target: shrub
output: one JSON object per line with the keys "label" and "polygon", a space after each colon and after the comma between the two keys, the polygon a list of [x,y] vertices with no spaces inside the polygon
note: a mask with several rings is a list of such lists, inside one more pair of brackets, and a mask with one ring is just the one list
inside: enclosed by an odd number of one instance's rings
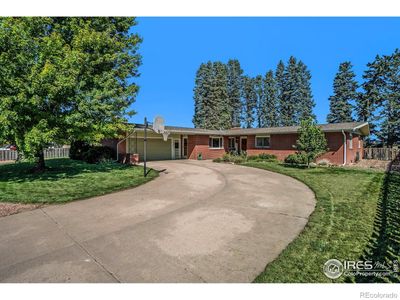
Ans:
{"label": "shrub", "polygon": [[87,143],[83,141],[76,141],[71,143],[70,152],[70,158],[74,160],[84,160],[84,158],[83,157],[85,152],[89,151],[89,150],[91,146]]}
{"label": "shrub", "polygon": [[213,159],[213,162],[217,162],[218,163],[222,162],[222,159],[220,158],[217,158]]}
{"label": "shrub", "polygon": [[71,144],[70,153],[70,158],[76,160],[80,160],[84,161],[88,163],[96,163],[105,161],[115,159],[116,153],[112,148],[104,146],[99,146],[89,145],[88,143],[81,141],[76,141]]}
{"label": "shrub", "polygon": [[264,153],[262,153],[257,156],[262,160],[268,160],[270,161],[277,160],[277,156],[272,154]]}
{"label": "shrub", "polygon": [[231,162],[231,161],[234,156],[235,155],[231,155],[227,153],[225,153],[222,158],[222,161],[225,162]]}
{"label": "shrub", "polygon": [[85,152],[84,152],[82,156],[84,161],[88,163],[96,163],[103,162],[114,159],[115,153],[115,151],[111,148],[104,146],[92,146]]}
{"label": "shrub", "polygon": [[307,164],[307,158],[304,154],[298,153],[294,154],[291,154],[286,157],[284,161],[286,163],[294,165],[298,165]]}
{"label": "shrub", "polygon": [[231,158],[231,162],[235,164],[239,164],[244,162],[245,160],[246,159],[240,156],[234,156]]}

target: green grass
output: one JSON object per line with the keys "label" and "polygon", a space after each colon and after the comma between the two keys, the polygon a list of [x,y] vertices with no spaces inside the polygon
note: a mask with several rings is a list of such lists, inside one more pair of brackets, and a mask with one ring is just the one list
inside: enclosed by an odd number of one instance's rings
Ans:
{"label": "green grass", "polygon": [[[382,262],[387,266],[386,270],[393,270],[393,262],[397,261],[400,267],[400,173],[391,172],[386,174],[383,182],[381,195],[379,199],[377,213],[375,219],[373,234],[362,256],[362,260],[369,260]],[[353,280],[357,282],[400,282],[400,273],[396,275],[392,273],[382,277],[375,278],[359,276]]]}
{"label": "green grass", "polygon": [[286,166],[282,164],[267,162],[249,162],[244,165],[268,170],[288,175],[302,181],[314,191],[317,200],[316,207],[302,233],[280,254],[278,258],[267,266],[264,272],[256,278],[254,282],[341,282],[346,280],[343,276],[336,280],[330,280],[323,273],[323,265],[328,259],[335,258],[341,260],[360,260],[365,251],[371,244],[371,238],[377,229],[375,219],[378,215],[379,203],[382,185],[384,181],[385,173],[377,171],[343,168],[299,168]]}
{"label": "green grass", "polygon": [[0,202],[29,203],[60,203],[101,195],[115,191],[140,185],[159,175],[156,171],[152,170],[145,179],[143,175],[143,168],[123,165],[115,163],[89,164],[80,161],[76,161],[68,159],[51,159],[46,161],[47,168],[49,169],[42,173],[34,173],[30,172],[33,166],[32,164],[27,162],[7,164],[0,165]]}

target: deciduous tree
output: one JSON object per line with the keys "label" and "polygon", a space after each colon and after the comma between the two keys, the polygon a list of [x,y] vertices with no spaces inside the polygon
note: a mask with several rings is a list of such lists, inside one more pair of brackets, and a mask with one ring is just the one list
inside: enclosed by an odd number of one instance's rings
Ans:
{"label": "deciduous tree", "polygon": [[298,150],[307,157],[307,164],[309,168],[310,162],[312,161],[327,150],[327,143],[326,138],[322,130],[317,126],[315,122],[312,118],[308,118],[301,121],[300,123],[300,127],[298,131],[298,135],[297,146]]}
{"label": "deciduous tree", "polygon": [[141,62],[141,56],[137,53],[141,38],[132,30],[136,23],[135,18],[41,18],[0,18],[0,138],[12,139],[25,157],[31,157],[36,159],[38,170],[43,170],[45,166],[43,150],[49,143],[65,144],[78,139],[95,144],[105,137],[116,136],[120,130],[126,128],[126,116],[135,113],[128,108],[134,101],[139,87],[131,80],[139,75],[138,68]]}

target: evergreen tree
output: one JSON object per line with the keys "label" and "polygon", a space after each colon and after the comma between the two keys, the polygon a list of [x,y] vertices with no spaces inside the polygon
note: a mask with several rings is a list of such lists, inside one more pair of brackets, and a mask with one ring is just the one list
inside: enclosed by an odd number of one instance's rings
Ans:
{"label": "evergreen tree", "polygon": [[264,93],[265,95],[263,103],[260,107],[262,112],[261,125],[260,127],[274,127],[279,126],[278,103],[278,98],[277,85],[274,76],[273,71],[268,71],[263,81],[264,87]]}
{"label": "evergreen tree", "polygon": [[213,70],[211,61],[205,64],[203,62],[196,73],[194,92],[194,110],[195,110],[193,119],[193,123],[196,128],[204,128],[206,115],[205,114],[205,105],[207,101],[207,97],[209,96],[211,88],[212,78],[212,72]]}
{"label": "evergreen tree", "polygon": [[366,138],[366,143],[370,144],[372,140],[376,135],[376,128],[379,116],[376,115],[375,112],[377,108],[377,105],[380,101],[380,88],[383,84],[382,77],[384,73],[383,64],[383,58],[377,55],[374,61],[367,64],[367,69],[364,73],[363,78],[365,80],[362,85],[363,92],[359,93],[356,102],[355,110],[358,122],[369,122],[369,124],[371,135]]}
{"label": "evergreen tree", "polygon": [[242,77],[243,71],[238,60],[234,59],[235,60],[229,60],[227,65],[228,79],[228,94],[231,112],[231,116],[232,122],[231,127],[240,127],[241,116],[242,106],[241,97],[242,81]]}
{"label": "evergreen tree", "polygon": [[199,104],[201,108],[199,113],[194,118],[199,126],[206,129],[227,129],[231,127],[231,112],[227,89],[227,66],[221,62],[213,62],[215,63],[208,62],[205,74],[205,78],[203,82],[201,93],[203,95]]}
{"label": "evergreen tree", "polygon": [[301,120],[309,119],[310,118],[316,121],[316,117],[313,111],[314,106],[315,108],[315,103],[313,99],[311,88],[311,74],[306,65],[300,60],[297,66],[298,78],[299,81],[298,84],[300,100],[297,104],[297,112],[296,123],[299,124]]}
{"label": "evergreen tree", "polygon": [[339,69],[334,79],[333,88],[335,94],[329,97],[330,107],[330,112],[327,117],[327,123],[333,123],[350,122],[354,121],[352,114],[352,107],[351,102],[356,101],[358,97],[357,89],[358,85],[355,79],[355,74],[352,70],[352,66],[350,62],[344,62],[339,65]]}
{"label": "evergreen tree", "polygon": [[243,80],[243,87],[242,91],[243,97],[243,115],[242,120],[243,118],[244,126],[247,128],[252,128],[255,119],[254,117],[255,111],[257,104],[257,95],[255,89],[255,84],[254,79],[244,75]]}
{"label": "evergreen tree", "polygon": [[[400,143],[400,56],[400,52],[397,48],[392,55],[377,56],[374,62],[367,64],[368,68],[363,77],[365,80],[363,86],[365,93],[360,99],[361,108],[358,108],[359,117],[370,118],[366,120],[371,122],[379,131],[375,131],[376,135],[384,145],[390,146]],[[378,111],[376,107],[382,107]]]}
{"label": "evergreen tree", "polygon": [[263,123],[262,119],[266,116],[265,112],[265,108],[262,106],[265,106],[265,94],[264,89],[263,78],[260,74],[253,79],[254,81],[254,88],[256,96],[256,106],[257,124],[259,128],[263,127]]}
{"label": "evergreen tree", "polygon": [[285,66],[282,60],[280,60],[277,66],[275,73],[276,90],[277,96],[277,103],[278,121],[278,125],[283,125],[282,119],[280,115],[281,109],[282,111],[283,101],[283,92],[285,85],[285,75],[284,77],[285,70]]}
{"label": "evergreen tree", "polygon": [[300,77],[298,71],[296,58],[291,56],[288,63],[283,75],[283,83],[281,99],[280,104],[280,117],[282,126],[292,126],[297,124],[298,122],[296,114],[298,105],[301,99],[300,88],[299,90]]}

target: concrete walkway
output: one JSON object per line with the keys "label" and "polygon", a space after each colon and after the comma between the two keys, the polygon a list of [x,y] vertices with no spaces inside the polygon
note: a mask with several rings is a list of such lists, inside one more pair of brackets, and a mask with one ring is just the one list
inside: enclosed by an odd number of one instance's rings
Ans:
{"label": "concrete walkway", "polygon": [[314,195],[305,185],[289,177],[257,169],[226,164],[218,164],[207,161],[181,161],[152,162],[151,166],[159,170],[165,169],[158,178],[140,187],[86,200],[47,207],[6,217],[0,218],[0,282],[251,282],[302,230],[315,206]]}

